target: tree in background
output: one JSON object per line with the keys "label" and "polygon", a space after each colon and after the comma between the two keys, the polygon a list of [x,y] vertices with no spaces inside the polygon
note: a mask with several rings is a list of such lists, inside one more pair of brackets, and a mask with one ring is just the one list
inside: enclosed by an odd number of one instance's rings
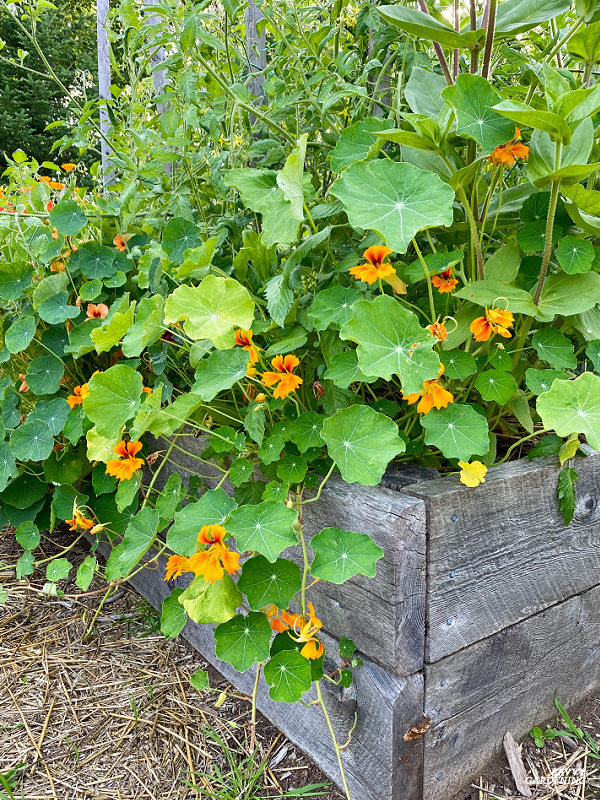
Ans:
{"label": "tree in background", "polygon": [[[11,154],[19,148],[40,162],[54,159],[51,146],[65,129],[44,130],[49,123],[61,120],[70,122],[73,112],[71,100],[50,77],[44,78],[47,70],[31,44],[9,16],[0,11],[0,119],[0,171],[6,164],[4,153]],[[55,0],[56,9],[48,8],[43,11],[37,26],[37,35],[40,46],[49,59],[61,83],[81,99],[97,95],[96,28],[95,5],[87,0]],[[78,150],[72,149],[61,156],[62,161],[79,159]],[[28,52],[22,67],[19,50]],[[41,75],[28,71],[27,67],[31,70],[37,70]]]}

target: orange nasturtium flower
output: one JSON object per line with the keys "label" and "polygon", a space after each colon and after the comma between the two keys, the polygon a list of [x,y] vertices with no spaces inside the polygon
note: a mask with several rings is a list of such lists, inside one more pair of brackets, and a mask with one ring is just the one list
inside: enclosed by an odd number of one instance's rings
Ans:
{"label": "orange nasturtium flower", "polygon": [[113,240],[113,244],[118,251],[124,252],[127,248],[126,240],[130,237],[124,238],[121,234],[117,234]]}
{"label": "orange nasturtium flower", "polygon": [[224,542],[227,532],[220,524],[202,526],[196,543],[205,548],[195,553],[190,557],[174,555],[169,558],[166,568],[165,581],[180,575],[185,571],[191,571],[197,576],[203,576],[206,581],[213,583],[218,580],[222,580],[226,571],[230,576],[240,569],[239,561],[240,554],[230,550]]}
{"label": "orange nasturtium flower", "polygon": [[308,602],[308,620],[300,614],[293,614],[279,609],[274,604],[263,609],[272,629],[278,632],[290,631],[290,635],[297,643],[304,643],[300,652],[306,659],[313,660],[320,658],[324,652],[324,647],[315,636],[316,632],[322,627],[322,623],[315,615],[314,605]]}
{"label": "orange nasturtium flower", "polygon": [[252,340],[253,338],[253,334],[252,330],[245,331],[241,329],[235,330],[235,344],[241,347],[249,353],[250,359],[250,364],[254,364],[258,362],[259,358],[257,350]]}
{"label": "orange nasturtium flower", "polygon": [[370,285],[374,284],[378,280],[396,273],[395,268],[388,263],[384,263],[386,258],[393,252],[388,246],[379,245],[375,245],[368,248],[362,255],[366,259],[367,263],[350,268],[349,272],[358,280],[365,282]]}
{"label": "orange nasturtium flower", "polygon": [[75,499],[73,506],[73,518],[65,521],[70,525],[70,531],[75,531],[79,528],[86,530],[91,530],[94,526],[94,522],[91,518],[86,517],[83,510],[78,508],[76,500]]}
{"label": "orange nasturtium flower", "polygon": [[423,389],[419,392],[408,394],[405,398],[409,404],[413,404],[418,401],[417,412],[426,414],[434,407],[437,409],[445,408],[454,401],[453,395],[437,382],[444,371],[444,365],[441,365],[439,374],[437,379],[428,380],[423,383]]}
{"label": "orange nasturtium flower", "polygon": [[453,291],[458,284],[458,280],[452,277],[452,269],[451,267],[437,275],[433,276],[431,280],[432,285],[437,288],[439,293],[449,293]]}
{"label": "orange nasturtium flower", "polygon": [[109,309],[107,305],[102,303],[96,304],[90,303],[87,305],[86,316],[87,319],[103,319],[109,314]]}
{"label": "orange nasturtium flower", "polygon": [[298,358],[291,354],[285,356],[277,355],[270,361],[275,371],[267,371],[262,373],[261,378],[266,387],[270,387],[279,382],[273,393],[273,398],[284,398],[299,387],[304,381],[292,372],[300,363]]}
{"label": "orange nasturtium flower", "polygon": [[131,479],[135,473],[143,466],[145,462],[143,458],[135,456],[143,446],[143,442],[129,442],[121,441],[112,451],[121,458],[109,460],[106,464],[106,474],[116,477],[119,481]]}
{"label": "orange nasturtium flower", "polygon": [[61,169],[62,169],[67,172],[71,172],[72,171],[76,168],[76,164],[68,162],[66,163],[61,164]]}
{"label": "orange nasturtium flower", "polygon": [[87,382],[83,384],[75,387],[74,386],[73,393],[67,397],[67,401],[70,407],[73,408],[77,406],[82,404],[84,399],[88,396],[90,392],[89,387]]}
{"label": "orange nasturtium flower", "polygon": [[448,335],[447,329],[444,323],[436,321],[436,322],[426,326],[426,327],[437,339],[440,342],[444,341]]}
{"label": "orange nasturtium flower", "polygon": [[490,309],[486,308],[484,316],[476,318],[470,325],[470,331],[473,333],[475,341],[481,342],[486,341],[495,333],[507,338],[512,336],[508,328],[514,325],[514,316],[508,309],[506,310],[495,308]]}
{"label": "orange nasturtium flower", "polygon": [[501,165],[506,164],[513,166],[516,158],[523,159],[527,159],[529,154],[529,147],[515,140],[520,138],[520,131],[517,126],[515,129],[515,135],[510,141],[503,145],[497,146],[489,157],[490,162],[494,165]]}
{"label": "orange nasturtium flower", "polygon": [[48,184],[48,186],[52,189],[57,190],[61,190],[65,188],[65,184],[61,182],[57,181],[53,181],[51,180]]}
{"label": "orange nasturtium flower", "polygon": [[175,554],[169,558],[166,567],[166,571],[164,580],[167,581],[180,576],[184,571],[188,571],[188,564],[189,558]]}

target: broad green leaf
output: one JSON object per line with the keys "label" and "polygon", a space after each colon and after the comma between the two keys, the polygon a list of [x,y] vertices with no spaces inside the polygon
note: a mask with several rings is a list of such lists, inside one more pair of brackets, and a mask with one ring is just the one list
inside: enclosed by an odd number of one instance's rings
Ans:
{"label": "broad green leaf", "polygon": [[444,102],[441,93],[446,88],[447,84],[443,76],[415,65],[412,70],[404,91],[406,100],[412,112],[428,116],[436,120],[444,106]]}
{"label": "broad green leaf", "polygon": [[569,525],[574,515],[576,504],[576,497],[575,484],[579,479],[579,474],[575,468],[564,467],[559,474],[557,489],[557,497],[565,525]]}
{"label": "broad green leaf", "polygon": [[496,23],[495,38],[502,38],[523,33],[569,10],[571,6],[571,0],[503,0],[498,7]]}
{"label": "broad green leaf", "polygon": [[258,456],[264,465],[268,465],[280,459],[284,445],[284,441],[281,437],[274,435],[269,435],[263,442],[258,451]]}
{"label": "broad green leaf", "polygon": [[[457,251],[432,253],[424,257],[425,263],[430,276],[438,273],[456,265],[463,259],[464,255],[463,250],[455,250]],[[421,263],[418,259],[403,268],[403,275],[409,282],[414,283],[425,279],[426,275]]]}
{"label": "broad green leaf", "polygon": [[161,245],[163,249],[169,257],[170,261],[179,264],[183,264],[185,251],[200,246],[200,241],[199,230],[195,223],[188,219],[179,217],[169,220],[163,231]]}
{"label": "broad green leaf", "polygon": [[185,278],[190,279],[199,280],[205,277],[210,271],[210,267],[218,240],[217,237],[211,237],[204,242],[200,247],[195,247],[188,252],[181,267],[177,271],[175,276],[179,281]]}
{"label": "broad green leaf", "polygon": [[0,298],[7,301],[15,300],[23,296],[24,292],[31,284],[31,280],[33,276],[33,271],[30,265],[25,262],[15,260],[8,263],[0,264]]}
{"label": "broad green leaf", "polygon": [[17,580],[21,580],[23,576],[31,575],[34,571],[34,562],[35,560],[33,554],[29,551],[25,551],[16,562],[16,574]]}
{"label": "broad green leaf", "polygon": [[40,532],[37,526],[31,521],[25,521],[18,527],[15,533],[15,537],[20,546],[25,550],[33,551],[35,549],[39,546],[41,538]]}
{"label": "broad green leaf", "polygon": [[569,187],[561,186],[561,194],[566,197],[582,211],[590,215],[600,216],[600,191],[586,189],[582,185],[577,184]]}
{"label": "broad green leaf", "polygon": [[207,671],[200,669],[190,675],[190,682],[198,691],[202,691],[208,689],[210,685],[209,676]]}
{"label": "broad green leaf", "polygon": [[477,377],[475,383],[475,387],[479,392],[484,400],[490,402],[494,401],[501,405],[505,405],[517,391],[517,385],[512,375],[502,370],[496,369],[482,371]]}
{"label": "broad green leaf", "polygon": [[84,228],[87,223],[87,218],[76,201],[72,200],[63,200],[52,208],[49,215],[49,221],[51,226],[56,227],[59,233],[66,236],[74,236]]}
{"label": "broad green leaf", "polygon": [[61,452],[53,451],[50,455],[43,463],[43,467],[44,475],[48,483],[61,484],[74,484],[81,478],[84,471],[89,465],[83,448],[79,448],[75,451],[70,449],[66,449]]}
{"label": "broad green leaf", "polygon": [[331,187],[330,192],[342,201],[352,226],[376,231],[383,237],[389,247],[396,252],[404,253],[418,231],[439,225],[450,226],[453,221],[453,209],[454,191],[436,175],[409,164],[383,159],[367,163],[359,162],[348,167]]}
{"label": "broad green leaf", "polygon": [[583,274],[570,275],[558,273],[553,274],[546,278],[537,310],[535,315],[538,320],[551,323],[556,315],[568,316],[581,313],[592,308],[600,302],[600,275],[594,272]]}
{"label": "broad green leaf", "polygon": [[84,400],[83,407],[89,419],[95,426],[99,435],[103,437],[110,438],[117,436],[122,426],[136,414],[141,404],[143,383],[141,375],[129,366],[117,364],[104,372],[99,373],[93,376],[88,383],[90,393]]}
{"label": "broad green leaf", "polygon": [[135,474],[132,478],[119,481],[115,498],[118,512],[122,512],[132,504],[137,496],[139,491],[140,485],[139,480]]}
{"label": "broad green leaf", "polygon": [[530,127],[548,133],[552,140],[561,142],[565,147],[569,145],[571,138],[571,131],[566,121],[560,115],[547,111],[539,110],[519,101],[505,100],[493,107],[495,111],[513,121],[518,125]]}
{"label": "broad green leaf", "polygon": [[560,168],[556,169],[555,157],[556,145],[548,133],[536,129],[531,136],[529,158],[527,168],[527,177],[537,187],[547,186],[556,178],[564,185],[576,184],[596,169],[598,165],[591,165],[587,163],[594,143],[594,127],[590,119],[582,121],[573,132],[570,145],[562,151]]}
{"label": "broad green leaf", "polygon": [[78,247],[77,251],[72,254],[69,260],[69,272],[79,269],[84,276],[90,280],[100,280],[113,277],[116,271],[116,267],[115,263],[117,251],[113,248],[94,242],[86,242]]}
{"label": "broad green leaf", "polygon": [[569,274],[580,273],[587,273],[591,268],[595,258],[595,253],[593,245],[587,240],[572,236],[566,236],[560,240],[555,252],[556,257],[560,265],[565,272]]}
{"label": "broad green leaf", "polygon": [[499,248],[485,264],[485,276],[486,280],[497,281],[502,281],[508,283],[512,282],[518,274],[520,262],[519,247],[514,243],[508,243]]}
{"label": "broad green leaf", "polygon": [[38,311],[42,304],[56,295],[62,292],[66,292],[70,285],[67,273],[63,272],[48,276],[42,279],[35,287],[32,298],[32,304],[35,311]]}
{"label": "broad green leaf", "polygon": [[294,300],[294,291],[289,285],[288,277],[284,272],[270,279],[265,287],[264,292],[267,302],[267,308],[270,316],[275,323],[283,328],[286,317],[289,312]]}
{"label": "broad green leaf", "polygon": [[473,138],[486,153],[490,153],[498,146],[504,144],[514,137],[514,124],[491,108],[500,101],[500,97],[487,80],[475,74],[463,73],[458,76],[454,85],[448,87],[442,92],[442,96],[455,110],[457,121],[457,134]]}
{"label": "broad green leaf", "polygon": [[390,296],[382,295],[371,301],[362,300],[354,304],[354,317],[342,327],[340,337],[358,343],[358,363],[365,376],[372,377],[381,377],[389,381],[394,374],[400,377],[404,394],[420,391],[425,380],[437,378],[439,371],[439,359],[433,348],[436,340],[429,331],[421,328],[417,317]]}
{"label": "broad green leaf", "polygon": [[189,504],[175,514],[174,524],[168,529],[166,542],[169,548],[181,556],[191,556],[196,550],[197,538],[201,528],[205,525],[224,524],[227,517],[236,507],[235,501],[227,496],[221,488],[215,490],[207,491],[198,502]]}
{"label": "broad green leaf", "polygon": [[106,565],[106,577],[109,582],[118,579],[126,577],[150,548],[155,538],[159,520],[159,515],[156,509],[146,507],[139,511],[131,520],[126,528],[122,542],[115,547],[110,555]]}
{"label": "broad green leaf", "polygon": [[507,284],[489,280],[475,281],[467,286],[455,292],[454,296],[468,300],[480,306],[491,307],[501,298],[508,302],[508,308],[514,313],[521,313],[531,315],[535,315],[538,309],[529,293],[523,290]]}
{"label": "broad green leaf", "polygon": [[160,622],[161,631],[166,638],[173,638],[178,636],[184,628],[188,618],[188,614],[183,606],[179,601],[180,596],[182,595],[184,590],[181,588],[175,588],[168,597],[164,598]]}
{"label": "broad green leaf", "polygon": [[36,395],[53,394],[59,391],[60,387],[60,380],[64,374],[64,365],[61,360],[53,356],[42,356],[32,360],[27,367],[26,381],[31,391]]}
{"label": "broad green leaf", "polygon": [[136,309],[135,322],[129,329],[123,339],[121,348],[123,353],[126,357],[135,357],[140,355],[147,346],[156,342],[163,330],[162,324],[164,300],[159,294],[141,300]]}
{"label": "broad green leaf", "polygon": [[63,323],[67,320],[77,318],[81,312],[80,308],[68,304],[68,292],[60,292],[42,303],[38,310],[40,318],[51,325],[58,325]]}
{"label": "broad green leaf", "polygon": [[103,321],[100,326],[91,331],[90,336],[91,340],[94,344],[97,353],[108,352],[123,339],[133,326],[134,322],[134,317],[136,302],[132,301],[127,308],[125,304],[125,310],[118,309]]}
{"label": "broad green leaf", "polygon": [[76,359],[80,358],[85,354],[91,352],[95,349],[91,337],[91,332],[96,328],[102,326],[102,320],[98,319],[86,320],[72,329],[68,334],[69,338],[69,344],[65,346],[65,353],[72,353]]}
{"label": "broad green leaf", "polygon": [[246,458],[238,458],[232,462],[229,473],[229,478],[235,487],[240,487],[241,485],[249,480],[254,471],[254,463]]}
{"label": "broad green leaf", "polygon": [[35,317],[31,316],[21,317],[6,330],[4,344],[9,353],[14,354],[22,352],[28,347],[32,340],[36,331],[37,326]]}
{"label": "broad green leaf", "polygon": [[312,447],[323,447],[323,441],[320,435],[325,417],[315,412],[308,411],[303,413],[293,422],[289,435],[292,442],[297,446],[301,453]]}
{"label": "broad green leaf", "polygon": [[432,151],[437,150],[437,146],[428,138],[412,132],[399,129],[390,128],[377,133],[377,137],[383,141],[389,141],[419,150]]}
{"label": "broad green leaf", "polygon": [[[238,189],[243,203],[248,208],[262,215],[263,229],[261,240],[266,247],[270,247],[276,244],[290,244],[296,241],[299,220],[292,215],[292,204],[285,199],[284,193],[277,183],[277,171],[264,169],[239,168],[230,170],[223,178],[226,185]],[[246,328],[250,326],[240,326]]]}
{"label": "broad green leaf", "polygon": [[567,50],[575,59],[594,64],[600,60],[600,20],[589,24],[582,26],[567,42]]}
{"label": "broad green leaf", "polygon": [[99,461],[105,463],[116,457],[112,449],[119,443],[121,437],[121,430],[115,436],[107,437],[100,436],[95,426],[86,432],[87,452],[88,458],[90,462]]}
{"label": "broad green leaf", "polygon": [[80,565],[77,571],[75,582],[78,587],[84,592],[87,592],[92,582],[97,566],[97,561],[96,557],[92,555],[88,555]]}
{"label": "broad green leaf", "polygon": [[489,433],[486,418],[470,406],[452,403],[447,408],[439,410],[433,409],[421,418],[421,424],[426,429],[425,444],[437,447],[446,458],[454,458],[468,462],[473,455],[485,456],[489,448]]}
{"label": "broad green leaf", "polygon": [[214,632],[216,644],[216,657],[230,664],[240,672],[245,672],[249,667],[258,662],[265,662],[269,657],[269,647],[272,634],[272,630],[265,615],[260,612],[251,612],[246,616],[238,615],[218,626]]}
{"label": "broad green leaf", "polygon": [[303,694],[311,688],[312,682],[312,675],[311,662],[300,654],[296,649],[288,649],[277,653],[270,658],[264,669],[264,677],[267,684],[271,686],[269,693],[270,698],[275,701],[291,703],[299,702]]}
{"label": "broad green leaf", "polygon": [[254,304],[247,290],[235,280],[209,275],[197,286],[180,285],[165,301],[165,324],[170,325],[185,319],[183,326],[185,332],[192,340],[210,339],[218,350],[232,348],[235,342],[234,328],[238,327],[245,330],[251,327],[254,316]]}
{"label": "broad green leaf", "polygon": [[555,380],[569,380],[569,377],[563,372],[556,370],[530,368],[526,370],[525,377],[527,388],[536,395],[544,393],[550,390]]}
{"label": "broad green leaf", "polygon": [[235,616],[236,609],[243,601],[243,597],[237,590],[235,584],[229,575],[225,574],[223,579],[211,583],[204,580],[201,576],[197,576],[183,592],[179,597],[179,601],[191,619],[198,624],[223,623]]}
{"label": "broad green leaf", "polygon": [[304,203],[304,188],[303,184],[304,164],[306,153],[308,133],[300,135],[296,146],[287,158],[282,169],[277,174],[276,180],[279,187],[283,192],[285,200],[290,203],[292,217],[299,221],[303,221],[304,217],[303,207]]}
{"label": "broad green leaf", "polygon": [[329,367],[322,376],[326,379],[334,381],[337,386],[346,389],[353,383],[358,382],[373,383],[377,378],[365,376],[360,368],[358,361],[358,355],[356,350],[351,350],[335,355],[332,359]]}
{"label": "broad green leaf", "polygon": [[451,350],[449,351],[443,351],[439,353],[440,362],[445,366],[444,374],[447,378],[454,379],[463,380],[477,372],[477,363],[472,355],[461,350]]}
{"label": "broad green leaf", "polygon": [[277,502],[263,502],[257,505],[246,505],[232,511],[226,524],[226,529],[236,540],[239,551],[253,550],[265,556],[269,561],[274,562],[282,551],[289,546],[298,544],[298,539],[293,526],[297,519],[297,511]]}
{"label": "broad green leaf", "polygon": [[48,424],[40,419],[31,421],[27,420],[12,432],[10,439],[10,446],[13,453],[16,458],[22,461],[42,461],[50,456],[54,445],[54,439],[52,433]]}
{"label": "broad green leaf", "polygon": [[336,463],[344,480],[349,483],[355,482],[362,485],[375,486],[380,482],[387,465],[392,458],[405,450],[406,445],[398,435],[397,425],[388,417],[375,411],[367,406],[354,405],[337,412],[325,420],[321,435],[327,446],[329,455]]}
{"label": "broad green leaf", "polygon": [[569,436],[573,433],[580,433],[585,435],[590,446],[596,450],[600,449],[600,377],[590,372],[585,372],[576,379],[569,381],[555,381],[549,391],[538,396],[537,409],[545,428],[553,430],[561,437]]}
{"label": "broad green leaf", "polygon": [[[137,503],[133,505],[122,513],[118,512],[113,495],[109,494],[105,494],[96,500],[94,506],[96,514],[99,520],[107,525],[111,532],[119,534],[123,534],[128,525],[134,517],[137,510]],[[72,499],[71,501],[71,510],[72,508]]]}
{"label": "broad green leaf", "polygon": [[83,495],[77,492],[75,488],[67,484],[57,486],[52,497],[52,509],[56,517],[61,520],[65,521],[72,518],[74,502],[79,507],[85,506],[89,499],[87,495]]}
{"label": "broad green leaf", "polygon": [[289,485],[299,483],[303,481],[306,475],[308,469],[308,465],[305,459],[298,455],[292,454],[288,454],[281,459],[277,466],[277,477],[283,482]]}
{"label": "broad green leaf", "polygon": [[197,394],[188,393],[179,395],[173,403],[159,410],[156,407],[156,414],[154,414],[154,405],[150,404],[150,414],[144,424],[150,432],[156,437],[163,436],[170,436],[184,424],[186,420],[193,412],[197,408],[202,405],[203,401]]}
{"label": "broad green leaf", "polygon": [[542,437],[534,446],[527,455],[528,460],[531,461],[537,458],[541,458],[553,455],[557,455],[563,445],[563,440],[554,434],[550,434]]}
{"label": "broad green leaf", "polygon": [[355,162],[368,160],[379,153],[384,141],[380,139],[372,132],[384,130],[390,125],[386,120],[376,117],[367,117],[344,129],[330,155],[332,172],[338,173]]}
{"label": "broad green leaf", "polygon": [[181,499],[182,491],[182,481],[180,473],[174,472],[169,477],[156,502],[156,508],[159,513],[159,529],[163,529],[173,521],[174,514]]}
{"label": "broad green leaf", "polygon": [[3,492],[6,488],[10,480],[18,475],[14,456],[7,442],[0,442],[0,492]]}
{"label": "broad green leaf", "polygon": [[269,562],[264,556],[258,555],[245,561],[242,570],[237,586],[239,591],[243,592],[247,597],[249,606],[251,610],[257,611],[270,605],[274,605],[281,609],[287,609],[294,593],[300,591],[302,582],[300,568],[294,563],[286,559],[279,558],[273,563]]}
{"label": "broad green leaf", "polygon": [[266,406],[262,403],[251,402],[244,417],[244,428],[252,440],[257,443],[260,448],[263,444],[265,424],[266,414]]}
{"label": "broad green leaf", "polygon": [[55,558],[49,562],[46,568],[46,576],[47,580],[54,582],[67,578],[72,567],[72,564],[65,558]]}
{"label": "broad green leaf", "polygon": [[[546,220],[541,219],[534,222],[527,223],[520,228],[517,233],[517,243],[524,252],[536,252],[544,250],[546,239]],[[555,225],[552,232],[552,243],[555,244],[561,236],[561,229]]]}
{"label": "broad green leaf", "polygon": [[600,340],[596,339],[589,342],[586,348],[586,355],[591,361],[593,365],[594,371],[600,372]]}
{"label": "broad green leaf", "polygon": [[366,534],[342,530],[334,527],[328,527],[312,538],[310,543],[315,555],[311,567],[311,575],[324,581],[340,584],[359,574],[373,578],[376,573],[376,562],[384,556],[383,550]]}
{"label": "broad green leaf", "polygon": [[23,473],[12,481],[6,489],[2,491],[0,499],[5,503],[20,509],[25,509],[33,506],[48,492],[48,484],[37,477],[27,473]]}
{"label": "broad green leaf", "polygon": [[430,15],[416,9],[406,7],[399,5],[378,6],[377,10],[386,22],[399,28],[403,31],[413,36],[434,42],[438,42],[442,45],[449,48],[469,48],[484,38],[486,32],[481,29],[473,31],[457,32],[447,24]]}
{"label": "broad green leaf", "polygon": [[322,331],[331,326],[338,329],[351,319],[353,315],[352,305],[364,296],[356,289],[338,286],[319,292],[316,296],[309,310],[310,315],[314,321],[315,330]]}
{"label": "broad green leaf", "polygon": [[535,332],[532,338],[532,343],[537,352],[540,359],[545,361],[558,370],[565,369],[574,369],[577,365],[577,359],[574,353],[574,346],[561,332],[554,328],[541,328]]}
{"label": "broad green leaf", "polygon": [[214,352],[206,358],[201,360],[198,364],[195,375],[195,382],[191,391],[201,396],[204,402],[211,402],[219,392],[233,387],[236,382],[243,379],[246,375],[249,363],[249,353],[241,348],[232,348],[234,349]]}

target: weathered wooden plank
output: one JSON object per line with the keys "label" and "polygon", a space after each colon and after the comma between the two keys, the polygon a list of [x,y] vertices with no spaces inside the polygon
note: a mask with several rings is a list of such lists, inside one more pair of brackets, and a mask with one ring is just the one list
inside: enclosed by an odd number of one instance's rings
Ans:
{"label": "weathered wooden plank", "polygon": [[[421,800],[422,778],[423,739],[405,742],[403,736],[423,714],[423,677],[421,672],[404,678],[394,676],[365,657],[363,667],[355,670],[355,683],[347,690],[324,682],[323,689],[324,699],[339,741],[344,742],[357,719],[350,743],[343,755],[343,761],[353,800]],[[336,757],[321,709],[316,704],[306,708],[299,704],[290,705],[272,701],[268,695],[268,687],[261,678],[257,704],[260,711],[301,748],[340,786],[340,777]],[[214,638],[211,626],[198,625],[189,621],[181,634],[240,691],[251,694],[255,672],[240,674],[229,665],[217,659],[214,652]],[[166,584],[163,579],[166,559],[160,556],[158,569],[141,571],[129,582],[158,610],[174,585],[188,585],[185,577]],[[338,651],[338,642],[326,634],[321,637],[330,654]],[[329,655],[326,670],[334,670],[340,661]],[[108,545],[102,544],[98,551],[105,557],[110,551]],[[317,698],[312,689],[304,698],[309,703]],[[152,550],[147,557],[151,558],[156,554]]]}
{"label": "weathered wooden plank", "polygon": [[101,172],[103,191],[106,192],[111,179],[111,165],[110,161],[111,149],[108,142],[109,116],[107,104],[111,98],[110,89],[111,80],[110,49],[107,31],[109,12],[109,0],[97,0],[97,45],[99,104],[101,165]]}
{"label": "weathered wooden plank", "polygon": [[512,462],[489,470],[485,484],[473,489],[462,486],[456,475],[417,484],[402,490],[426,501],[428,535],[427,588],[428,632],[424,660],[432,662],[488,636],[574,594],[584,591],[597,583],[600,569],[600,452],[575,461],[581,478],[577,486],[577,506],[573,522],[565,529],[556,498],[558,468],[554,459]]}
{"label": "weathered wooden plank", "polygon": [[425,735],[424,796],[428,800],[447,800],[472,778],[480,774],[487,762],[501,751],[503,734],[509,729],[517,739],[526,734],[533,725],[542,724],[556,714],[553,699],[554,690],[566,707],[579,701],[600,685],[600,586],[568,599],[425,668],[425,712],[435,723]]}
{"label": "weathered wooden plank", "polygon": [[258,33],[258,23],[265,17],[254,1],[250,0],[245,11],[246,41],[246,51],[250,70],[253,76],[248,83],[248,90],[256,96],[258,106],[264,101],[265,95],[264,86],[265,78],[263,74],[267,64],[266,55],[266,33],[264,25]]}
{"label": "weathered wooden plank", "polygon": [[[378,563],[377,574],[374,578],[358,576],[342,586],[320,582],[310,589],[311,597],[327,632],[353,639],[358,649],[399,676],[405,676],[422,669],[425,631],[425,507],[422,501],[382,487],[365,487],[355,484],[349,485],[334,476],[324,488],[320,501],[304,506],[305,533],[308,539],[330,526],[369,534],[384,551],[384,558]],[[205,445],[204,440],[187,437],[180,440],[187,453],[177,449],[170,452],[171,463],[165,465],[165,476],[176,469],[197,471],[210,476],[206,482],[213,487],[221,476],[213,466],[203,464],[193,457],[200,455]],[[300,547],[284,550],[284,556],[302,564],[302,553]],[[150,442],[152,447],[164,451],[167,446],[164,440]],[[233,487],[226,482],[222,487],[231,494]]]}

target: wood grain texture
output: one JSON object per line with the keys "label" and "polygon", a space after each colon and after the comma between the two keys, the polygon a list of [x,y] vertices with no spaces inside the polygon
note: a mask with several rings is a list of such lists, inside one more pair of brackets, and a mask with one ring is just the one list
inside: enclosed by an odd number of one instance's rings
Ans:
{"label": "wood grain texture", "polygon": [[535,725],[542,724],[556,715],[553,699],[555,689],[561,702],[567,707],[578,702],[600,684],[600,586],[579,594],[426,667],[425,674],[425,712],[435,723],[425,735],[424,779],[424,797],[428,800],[446,800],[482,771],[488,761],[501,751],[503,735],[509,729],[517,740]]}
{"label": "wood grain texture", "polygon": [[575,461],[580,477],[577,487],[577,506],[572,523],[565,528],[556,499],[556,488],[559,469],[555,459],[521,460],[490,469],[484,484],[474,489],[463,486],[455,475],[416,484],[402,491],[425,500],[427,508],[427,635],[425,661],[434,662],[560,601],[596,585],[600,571],[600,452]]}
{"label": "wood grain texture", "polygon": [[[345,741],[357,715],[357,722],[350,744],[343,754],[344,767],[354,800],[421,800],[423,751],[423,738],[405,743],[403,736],[419,719],[423,712],[423,674],[419,673],[400,679],[365,657],[363,667],[355,670],[355,682],[348,690],[323,682],[324,699],[339,741]],[[307,708],[299,704],[290,705],[272,701],[268,695],[268,687],[261,678],[258,695],[258,709],[300,747],[340,786],[340,777],[336,757],[322,712],[316,704]],[[198,625],[189,621],[181,634],[239,690],[251,694],[255,674],[252,669],[243,675],[215,657],[212,625]],[[175,586],[186,586],[189,580],[183,577],[167,584],[163,579],[166,560],[160,556],[158,569],[141,571],[129,581],[155,608],[160,609],[164,599]],[[327,671],[339,665],[337,640],[325,634],[321,638],[327,650]],[[102,544],[98,551],[105,558],[110,551],[110,545]],[[313,688],[304,698],[307,702],[317,699]],[[150,551],[147,558],[153,558],[156,551]]]}
{"label": "wood grain texture", "polygon": [[[359,651],[401,677],[422,670],[425,628],[425,507],[422,501],[382,487],[364,487],[357,484],[347,484],[334,475],[325,487],[320,500],[304,507],[304,528],[307,541],[326,527],[335,527],[367,534],[384,550],[384,557],[378,562],[376,577],[368,578],[360,575],[340,586],[328,583],[318,583],[310,589],[310,599],[314,603],[325,630],[339,638],[343,636],[353,639]],[[217,483],[217,470],[178,450],[173,450],[170,457],[173,462],[166,465],[162,479],[176,469],[181,469],[182,475],[196,470],[205,475],[215,475],[206,481],[210,487]],[[195,455],[200,455],[205,444],[202,439],[184,438],[181,446]],[[287,549],[282,555],[302,564],[301,548]],[[166,448],[166,441],[155,441],[150,445],[162,451]],[[222,487],[230,494],[234,491],[230,483]]]}

